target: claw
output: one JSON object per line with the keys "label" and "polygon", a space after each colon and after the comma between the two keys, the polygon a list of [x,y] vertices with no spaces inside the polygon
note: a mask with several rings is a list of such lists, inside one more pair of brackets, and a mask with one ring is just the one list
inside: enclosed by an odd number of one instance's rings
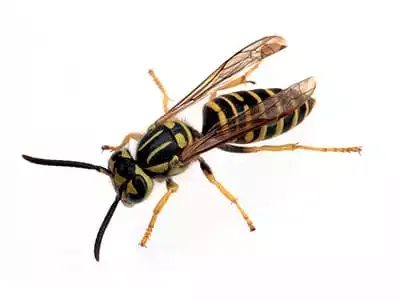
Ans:
{"label": "claw", "polygon": [[358,149],[358,153],[361,157],[362,147],[363,146],[359,146]]}
{"label": "claw", "polygon": [[106,151],[104,150],[114,151],[118,150],[118,147],[111,146],[107,145],[104,145],[100,148],[102,148],[102,152]]}
{"label": "claw", "polygon": [[140,241],[139,246],[141,246],[143,248],[147,248],[147,245],[145,243],[141,242]]}

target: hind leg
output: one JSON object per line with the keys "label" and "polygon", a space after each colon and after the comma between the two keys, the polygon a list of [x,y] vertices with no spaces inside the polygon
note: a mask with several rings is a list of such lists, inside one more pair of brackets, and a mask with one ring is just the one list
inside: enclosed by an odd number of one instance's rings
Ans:
{"label": "hind leg", "polygon": [[221,183],[217,181],[210,167],[205,161],[204,159],[200,158],[197,160],[200,162],[200,166],[204,174],[208,180],[218,188],[223,195],[227,198],[236,206],[243,218],[246,222],[250,230],[251,231],[257,230],[256,229],[251,220],[248,216],[247,214],[239,204],[236,197],[231,194]]}
{"label": "hind leg", "polygon": [[260,62],[251,67],[244,75],[243,75],[239,77],[228,82],[222,86],[220,87],[215,91],[210,94],[210,99],[212,99],[216,98],[217,92],[227,89],[235,87],[242,84],[248,83],[255,84],[255,82],[253,81],[249,81],[248,78],[252,72],[253,72],[259,67],[260,63]]}
{"label": "hind leg", "polygon": [[327,147],[316,147],[304,145],[301,145],[297,144],[274,145],[272,146],[268,145],[253,147],[249,147],[232,145],[228,144],[220,146],[219,149],[229,152],[240,153],[250,153],[264,151],[292,151],[300,149],[305,150],[323,152],[345,152],[349,153],[352,152],[356,152],[361,153],[362,149],[362,146],[346,147],[339,148]]}

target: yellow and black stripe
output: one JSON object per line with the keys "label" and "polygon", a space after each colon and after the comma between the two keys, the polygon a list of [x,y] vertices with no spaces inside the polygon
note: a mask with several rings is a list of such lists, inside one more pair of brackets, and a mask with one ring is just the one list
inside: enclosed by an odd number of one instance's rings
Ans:
{"label": "yellow and black stripe", "polygon": [[170,121],[161,125],[151,126],[147,132],[138,143],[137,150],[137,156],[136,158],[141,167],[152,177],[172,175],[178,174],[184,170],[171,168],[171,163],[177,159],[185,147],[193,143],[195,137],[199,135],[197,131],[187,124],[181,121]]}
{"label": "yellow and black stripe", "polygon": [[[270,97],[281,91],[281,89],[275,88],[271,89],[257,89],[246,91],[241,91],[223,95],[209,101],[203,108],[203,123],[202,134],[206,134],[215,124],[220,123],[221,125],[225,124],[227,120],[243,112],[245,112],[259,103],[266,100]],[[248,132],[244,135],[236,139],[233,143],[242,144],[247,144],[272,138],[288,131],[301,123],[310,112],[315,104],[315,100],[311,98],[298,108],[291,114],[279,120],[276,124],[263,126],[263,127]]]}

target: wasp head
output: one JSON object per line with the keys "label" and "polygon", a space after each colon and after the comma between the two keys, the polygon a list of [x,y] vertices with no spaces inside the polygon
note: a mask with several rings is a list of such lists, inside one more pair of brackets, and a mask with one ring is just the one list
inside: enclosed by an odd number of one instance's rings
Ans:
{"label": "wasp head", "polygon": [[152,190],[153,186],[152,180],[139,166],[127,149],[123,149],[113,153],[110,158],[108,164],[108,168],[112,173],[111,180],[115,190],[118,191],[123,184],[125,188],[122,194],[121,200],[125,206],[130,207],[145,200]]}

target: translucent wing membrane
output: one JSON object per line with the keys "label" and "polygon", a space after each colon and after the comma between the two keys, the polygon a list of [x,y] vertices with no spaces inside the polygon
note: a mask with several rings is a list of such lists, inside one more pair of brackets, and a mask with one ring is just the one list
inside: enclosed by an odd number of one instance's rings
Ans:
{"label": "translucent wing membrane", "polygon": [[233,140],[243,135],[252,130],[254,130],[263,126],[273,124],[283,117],[291,113],[311,97],[316,87],[316,80],[312,77],[310,77],[292,85],[273,96],[266,99],[262,102],[248,110],[241,113],[227,120],[226,124],[217,123],[203,136],[192,144],[186,147],[181,154],[180,161],[185,164],[198,156],[198,155],[218,146]]}
{"label": "translucent wing membrane", "polygon": [[287,47],[285,39],[279,36],[269,36],[256,41],[242,49],[227,60],[210,75],[197,87],[193,90],[166,113],[155,122],[158,123],[163,123],[183,110],[206,97],[212,92],[216,91],[230,80],[232,80],[242,75],[242,73],[249,69],[253,66],[260,62],[265,58]]}

